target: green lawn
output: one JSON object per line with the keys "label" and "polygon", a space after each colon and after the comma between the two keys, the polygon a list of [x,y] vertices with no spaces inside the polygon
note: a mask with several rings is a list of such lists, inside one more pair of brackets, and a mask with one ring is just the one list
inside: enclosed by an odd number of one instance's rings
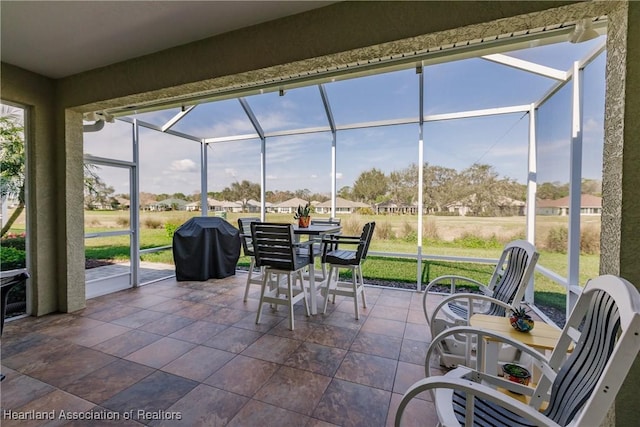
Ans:
{"label": "green lawn", "polygon": [[[422,252],[425,256],[434,255],[498,259],[505,242],[524,236],[524,217],[485,218],[434,216],[429,216],[424,219]],[[370,252],[409,254],[417,254],[417,216],[380,216],[352,215],[342,217],[343,234],[358,234],[365,222],[376,221],[376,231]],[[364,264],[363,275],[370,280],[383,280],[416,284],[417,279],[417,260],[408,258],[379,256],[373,253]],[[163,226],[168,223],[178,225],[200,213],[174,212],[142,212],[141,217],[141,249],[171,245],[171,238]],[[443,274],[457,274],[470,277],[486,283],[494,266],[486,264],[434,261],[423,261],[422,284]],[[87,259],[100,259],[124,260],[129,258],[129,240],[127,236],[85,239]],[[127,228],[128,213],[87,211],[85,215],[86,233]],[[565,309],[565,289],[541,274],[535,273],[535,297],[537,302]],[[539,244],[540,259],[539,264],[562,276],[566,276],[567,255],[544,250]],[[580,256],[581,285],[598,274],[599,254]],[[540,234],[554,227],[566,225],[566,217],[538,217],[536,229]],[[156,262],[173,263],[171,250],[142,255],[143,260]],[[293,222],[291,215],[279,214],[267,214],[267,221]],[[236,226],[239,214],[229,213],[227,220]],[[249,259],[241,255],[238,265],[248,267]],[[595,218],[585,218],[585,224],[594,223]]]}

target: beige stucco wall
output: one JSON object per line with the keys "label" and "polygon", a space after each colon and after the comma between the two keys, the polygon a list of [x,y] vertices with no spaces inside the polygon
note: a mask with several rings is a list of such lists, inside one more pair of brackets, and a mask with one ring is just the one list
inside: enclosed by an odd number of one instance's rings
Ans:
{"label": "beige stucco wall", "polygon": [[[640,246],[640,201],[638,188],[640,184],[640,124],[637,119],[640,115],[640,27],[640,2],[631,2],[611,14],[607,45],[607,81],[605,111],[605,143],[604,150],[601,255],[600,273],[620,275],[640,287],[640,270],[637,263]],[[640,360],[636,357],[636,361],[616,399],[615,411],[616,425],[623,426],[638,425],[637,386],[640,382]]]}
{"label": "beige stucco wall", "polygon": [[[2,64],[1,98],[31,106],[33,122],[30,126],[29,193],[29,227],[32,243],[30,255],[35,287],[34,313],[41,314],[57,310],[74,311],[84,306],[84,249],[82,223],[82,147],[81,116],[76,112],[149,103],[186,94],[202,94],[213,89],[232,88],[270,78],[317,70],[330,65],[420,50],[427,47],[570,21],[587,16],[609,15],[611,28],[608,50],[608,82],[603,213],[602,272],[619,274],[640,285],[640,272],[635,261],[640,245],[640,234],[637,230],[640,171],[636,166],[640,151],[637,117],[640,113],[640,100],[637,96],[640,83],[640,25],[627,26],[627,22],[640,23],[640,4],[632,3],[627,16],[626,2],[586,2],[549,10],[568,2],[399,2],[356,2],[341,4],[249,28],[55,81]],[[617,401],[618,425],[633,425],[635,402],[632,386],[639,380],[640,371],[636,365]]]}
{"label": "beige stucco wall", "polygon": [[58,292],[66,286],[66,279],[57,256],[59,239],[57,220],[65,212],[57,210],[58,188],[64,188],[55,177],[57,158],[64,158],[64,144],[57,144],[55,134],[56,127],[54,101],[55,97],[55,82],[49,79],[2,63],[0,94],[3,100],[19,103],[26,107],[27,122],[25,131],[27,144],[27,172],[29,177],[27,191],[27,225],[29,232],[29,269],[31,276],[31,312],[38,315],[49,313],[59,309]]}

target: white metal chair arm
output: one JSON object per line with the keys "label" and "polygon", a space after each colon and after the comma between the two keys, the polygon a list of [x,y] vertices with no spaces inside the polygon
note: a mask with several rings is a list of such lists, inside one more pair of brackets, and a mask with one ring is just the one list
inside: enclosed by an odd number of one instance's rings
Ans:
{"label": "white metal chair arm", "polygon": [[[400,427],[403,414],[408,404],[414,397],[427,390],[436,390],[440,398],[436,399],[436,407],[440,420],[440,425],[444,427],[459,427],[460,425],[454,414],[451,406],[438,405],[439,400],[450,404],[451,400],[448,395],[452,396],[454,390],[459,390],[471,395],[493,402],[527,419],[532,423],[539,426],[559,427],[559,425],[542,414],[535,409],[507,395],[497,392],[492,388],[465,378],[464,377],[473,372],[463,367],[459,367],[444,376],[426,378],[417,382],[411,386],[403,396],[398,408],[395,419],[395,426]],[[473,405],[474,399],[467,399],[466,415],[466,425],[473,426]],[[440,394],[441,390],[446,393]]]}
{"label": "white metal chair arm", "polygon": [[473,284],[478,286],[482,289],[483,293],[486,293],[488,289],[483,283],[467,277],[455,275],[444,275],[436,278],[429,282],[425,288],[423,298],[423,309],[427,323],[430,323],[430,317],[428,313],[427,306],[428,306],[427,301],[428,296],[432,287],[446,280],[450,281],[450,285],[449,293],[454,295],[456,288],[456,282],[460,281]]}
{"label": "white metal chair arm", "polygon": [[[429,325],[433,326],[432,320],[436,319],[437,315],[442,309],[447,307],[449,303],[460,300],[466,302],[465,304],[468,308],[468,312],[467,319],[460,319],[465,321],[467,325],[470,318],[474,313],[474,302],[482,301],[490,304],[491,303],[504,307],[507,311],[513,308],[511,305],[487,295],[471,293],[458,293],[446,297],[437,305],[432,314]],[[448,314],[448,317],[452,317],[454,313]]]}

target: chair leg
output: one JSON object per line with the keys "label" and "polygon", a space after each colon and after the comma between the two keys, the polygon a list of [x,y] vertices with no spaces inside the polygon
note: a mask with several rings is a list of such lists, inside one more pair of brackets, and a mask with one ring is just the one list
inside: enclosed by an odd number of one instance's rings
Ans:
{"label": "chair leg", "polygon": [[357,271],[355,268],[352,272],[352,285],[354,302],[355,312],[355,319],[359,321],[359,314],[358,293],[358,276]]}
{"label": "chair leg", "polygon": [[[337,290],[339,278],[339,268],[335,268],[335,287]],[[336,296],[335,292],[332,296],[332,304],[335,304]]]}
{"label": "chair leg", "polygon": [[289,327],[292,332],[294,329],[294,318],[293,289],[291,273],[287,275],[288,304],[289,312]]}
{"label": "chair leg", "polygon": [[367,308],[366,299],[365,290],[362,272],[361,266],[358,266],[357,268],[359,275],[360,284],[362,296],[363,308]]}
{"label": "chair leg", "polygon": [[298,276],[300,283],[301,292],[303,293],[303,300],[305,307],[306,312],[306,316],[309,317],[310,315],[310,311],[309,302],[307,296],[307,295],[304,284],[304,278],[302,272],[303,271],[298,271]]}
{"label": "chair leg", "polygon": [[259,324],[261,317],[262,308],[263,304],[263,300],[266,289],[268,279],[270,275],[266,272],[264,273],[262,282],[258,310],[256,318],[256,324]]}
{"label": "chair leg", "polygon": [[255,258],[251,257],[248,275],[243,301],[246,302],[248,298],[249,289],[250,289],[253,272],[253,270],[255,266]]}
{"label": "chair leg", "polygon": [[327,282],[325,288],[325,292],[324,305],[323,314],[326,314],[327,307],[330,296],[331,285],[333,280],[334,269],[335,270],[336,270],[334,266],[330,266],[329,273],[327,278]]}

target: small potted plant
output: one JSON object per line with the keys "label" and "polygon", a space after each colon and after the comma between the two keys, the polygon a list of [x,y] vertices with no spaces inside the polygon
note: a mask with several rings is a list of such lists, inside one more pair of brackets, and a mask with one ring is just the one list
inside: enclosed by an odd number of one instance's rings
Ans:
{"label": "small potted plant", "polygon": [[504,364],[502,368],[504,377],[510,381],[518,383],[526,386],[529,384],[531,377],[529,370],[519,365],[515,364]]}
{"label": "small potted plant", "polygon": [[305,228],[309,227],[310,221],[310,211],[311,207],[309,202],[303,207],[302,205],[298,205],[297,209],[294,215],[294,219],[298,219],[298,226],[301,228]]}
{"label": "small potted plant", "polygon": [[523,332],[528,332],[533,329],[534,325],[534,321],[527,313],[526,308],[521,306],[522,307],[511,309],[511,314],[509,318],[512,327],[518,331]]}

